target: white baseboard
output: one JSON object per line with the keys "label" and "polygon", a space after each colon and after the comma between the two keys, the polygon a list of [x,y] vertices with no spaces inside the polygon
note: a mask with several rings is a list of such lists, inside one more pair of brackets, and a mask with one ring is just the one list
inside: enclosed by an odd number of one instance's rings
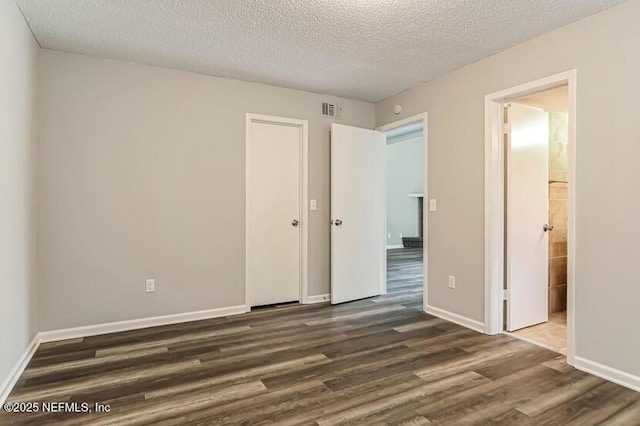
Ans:
{"label": "white baseboard", "polygon": [[404,248],[403,244],[398,244],[394,245],[387,245],[386,248],[387,250],[392,249],[397,249]]}
{"label": "white baseboard", "polygon": [[481,333],[485,335],[485,327],[484,323],[450,312],[427,304],[426,309],[425,308],[426,313],[430,314],[473,330]]}
{"label": "white baseboard", "polygon": [[330,301],[330,294],[323,294],[319,295],[307,296],[306,300],[303,304],[309,304],[320,303]]}
{"label": "white baseboard", "polygon": [[631,389],[640,392],[640,377],[631,374],[578,356],[575,356],[574,363],[574,367],[580,370],[594,375],[609,381],[613,382]]}
{"label": "white baseboard", "polygon": [[40,334],[38,333],[29,344],[20,358],[0,386],[0,406],[4,403],[33,356],[40,344]]}
{"label": "white baseboard", "polygon": [[169,315],[114,322],[71,328],[48,331],[39,333],[40,339],[42,343],[111,333],[186,322],[240,314],[247,312],[245,305],[236,306],[191,312]]}

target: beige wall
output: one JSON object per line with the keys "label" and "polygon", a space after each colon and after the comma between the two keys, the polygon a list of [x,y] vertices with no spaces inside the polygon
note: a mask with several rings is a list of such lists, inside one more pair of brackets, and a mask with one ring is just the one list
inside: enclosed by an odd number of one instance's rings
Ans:
{"label": "beige wall", "polygon": [[[39,170],[38,261],[42,330],[47,330],[231,306],[244,305],[245,112],[309,119],[309,197],[318,200],[318,211],[310,212],[309,295],[329,293],[329,132],[331,120],[320,117],[321,101],[337,102],[344,108],[341,123],[373,128],[375,105],[305,92],[47,50],[40,51]],[[156,278],[156,293],[144,293],[145,278]]]}
{"label": "beige wall", "polygon": [[554,227],[553,231],[549,233],[549,311],[553,313],[567,310],[567,247],[568,225],[568,169],[568,138],[569,130],[567,114],[549,112],[549,181],[549,219],[548,223]]}
{"label": "beige wall", "polygon": [[0,383],[4,380],[25,350],[37,331],[35,298],[35,251],[34,247],[35,211],[34,187],[35,165],[35,79],[38,47],[13,0],[0,0],[0,340]]}
{"label": "beige wall", "polygon": [[[577,355],[640,376],[640,339],[634,338],[640,317],[640,282],[638,277],[640,228],[640,193],[638,187],[640,164],[640,104],[637,97],[640,92],[640,27],[637,22],[640,11],[640,1],[634,0],[534,39],[491,57],[469,65],[383,101],[376,106],[376,126],[427,110],[429,114],[429,197],[438,199],[438,211],[429,216],[429,304],[480,321],[484,318],[484,95],[576,67],[578,74],[577,105],[577,177],[576,314]],[[447,274],[457,275],[457,287],[454,291],[447,288]],[[404,106],[400,117],[393,115],[392,108],[397,102]]]}

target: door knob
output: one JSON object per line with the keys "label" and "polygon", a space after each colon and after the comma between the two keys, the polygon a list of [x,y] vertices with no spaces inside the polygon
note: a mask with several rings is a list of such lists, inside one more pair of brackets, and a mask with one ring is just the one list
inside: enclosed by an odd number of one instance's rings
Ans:
{"label": "door knob", "polygon": [[299,225],[299,221],[295,219],[291,222],[292,226],[297,227]]}
{"label": "door knob", "polygon": [[336,219],[334,223],[335,223],[336,226],[338,226],[342,225],[343,222],[339,219]]}
{"label": "door knob", "polygon": [[554,227],[553,225],[545,224],[543,227],[543,230],[546,232],[551,231],[555,228]]}

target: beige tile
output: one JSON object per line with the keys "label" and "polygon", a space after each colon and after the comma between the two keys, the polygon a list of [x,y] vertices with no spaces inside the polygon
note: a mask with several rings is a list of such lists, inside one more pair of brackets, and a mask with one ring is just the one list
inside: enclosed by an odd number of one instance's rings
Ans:
{"label": "beige tile", "polygon": [[567,256],[567,242],[550,242],[549,245],[549,258],[554,257]]}
{"label": "beige tile", "polygon": [[568,240],[568,228],[564,227],[554,227],[553,231],[549,233],[549,239],[550,243],[555,242],[567,242]]}
{"label": "beige tile", "polygon": [[568,224],[568,200],[549,200],[549,223],[555,227],[562,228],[566,228]]}
{"label": "beige tile", "polygon": [[555,257],[550,259],[549,268],[549,287],[559,286],[567,284],[567,257]]}
{"label": "beige tile", "polygon": [[556,113],[549,113],[549,152],[550,168],[555,169],[564,170],[568,170],[568,117],[564,115]]}
{"label": "beige tile", "polygon": [[[560,312],[566,311],[567,301],[567,285],[560,285],[560,286],[549,287],[549,309],[551,313]],[[563,322],[566,324],[566,315]]]}
{"label": "beige tile", "polygon": [[552,323],[564,326],[566,326],[567,320],[567,311],[565,310],[566,311],[555,312],[550,314],[549,317],[549,322]]}
{"label": "beige tile", "polygon": [[516,333],[524,337],[532,338],[536,336],[538,334],[535,329],[534,331],[535,326],[533,327],[526,328],[519,330],[517,330]]}
{"label": "beige tile", "polygon": [[562,144],[566,146],[568,143],[568,138],[569,130],[568,123],[569,123],[567,114],[564,114],[555,112],[551,112],[549,115],[549,119],[550,139],[551,143],[557,143]]}
{"label": "beige tile", "polygon": [[563,170],[567,170],[567,156],[566,145],[558,144],[551,144],[550,147],[550,166],[552,169]]}
{"label": "beige tile", "polygon": [[568,228],[555,228],[549,234],[549,257],[567,256],[567,238]]}
{"label": "beige tile", "polygon": [[516,331],[515,334],[527,339],[540,343],[558,350],[562,350],[566,349],[567,344],[566,313],[564,312],[549,314],[549,321],[544,323]]}
{"label": "beige tile", "polygon": [[561,327],[559,326],[554,328],[550,329],[549,333],[548,333],[551,337],[560,339],[564,339],[566,335],[567,330],[566,327]]}
{"label": "beige tile", "polygon": [[549,180],[564,181],[568,181],[568,171],[565,169],[555,169],[551,168],[549,172]]}
{"label": "beige tile", "polygon": [[549,183],[549,200],[568,200],[568,184],[562,183]]}

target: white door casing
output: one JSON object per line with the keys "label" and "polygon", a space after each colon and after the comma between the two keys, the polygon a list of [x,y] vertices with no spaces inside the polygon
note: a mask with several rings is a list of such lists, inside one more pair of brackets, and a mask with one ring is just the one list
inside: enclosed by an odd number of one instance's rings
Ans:
{"label": "white door casing", "polygon": [[548,183],[549,171],[549,114],[540,109],[513,103],[508,109],[510,128],[506,153],[507,161],[507,236],[506,240],[507,286],[507,330],[511,331],[548,321],[548,234],[542,227],[548,223],[549,205]]}
{"label": "white door casing", "polygon": [[504,135],[502,129],[504,104],[532,94],[566,85],[568,86],[568,96],[569,136],[567,148],[568,156],[568,238],[567,251],[567,363],[576,366],[576,295],[579,284],[576,279],[575,267],[578,250],[576,243],[576,232],[577,216],[576,199],[577,185],[576,174],[578,143],[576,123],[577,107],[578,70],[572,69],[485,95],[485,251],[485,333],[492,335],[504,332],[503,309],[503,298],[505,259],[504,248],[504,233],[505,205],[504,182],[506,178],[504,169],[505,157]]}
{"label": "white door casing", "polygon": [[385,256],[386,250],[386,141],[383,133],[376,131],[335,124],[331,126],[331,303],[335,304],[364,298],[382,294],[386,286]]}
{"label": "white door casing", "polygon": [[304,297],[301,291],[302,269],[302,230],[305,225],[303,217],[301,169],[302,165],[303,133],[306,129],[306,121],[301,125],[294,120],[251,115],[247,114],[247,166],[246,283],[247,307],[294,301],[301,301]]}

